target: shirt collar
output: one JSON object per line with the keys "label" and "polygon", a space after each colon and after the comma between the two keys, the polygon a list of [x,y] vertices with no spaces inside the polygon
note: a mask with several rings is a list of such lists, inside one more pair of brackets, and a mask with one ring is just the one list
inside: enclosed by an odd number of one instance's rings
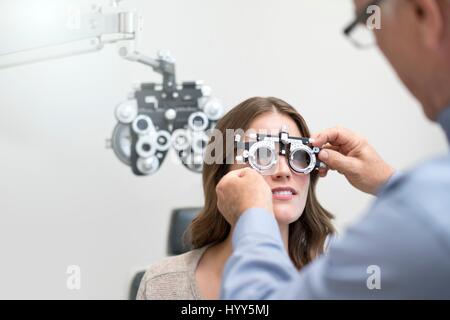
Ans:
{"label": "shirt collar", "polygon": [[445,132],[447,137],[448,142],[450,145],[450,106],[446,108],[439,114],[439,115],[437,120]]}

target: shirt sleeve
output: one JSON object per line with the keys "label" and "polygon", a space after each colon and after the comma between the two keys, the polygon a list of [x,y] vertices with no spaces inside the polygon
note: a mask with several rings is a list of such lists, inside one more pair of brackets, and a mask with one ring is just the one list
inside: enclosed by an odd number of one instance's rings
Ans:
{"label": "shirt sleeve", "polygon": [[[408,201],[402,201],[403,197],[388,197],[376,201],[368,214],[341,237],[332,243],[327,254],[318,258],[299,272],[292,263],[284,248],[276,221],[272,215],[263,209],[248,209],[237,222],[233,235],[233,253],[227,262],[224,271],[221,289],[221,298],[228,299],[390,299],[450,297],[450,290],[443,280],[449,277],[450,263],[448,251],[432,229],[433,225],[428,223],[418,213],[426,214],[427,208],[408,205]],[[433,272],[423,273],[431,268]]]}
{"label": "shirt sleeve", "polygon": [[385,184],[382,186],[381,187],[377,194],[377,196],[378,196],[382,195],[385,190],[388,190],[397,183],[403,178],[403,174],[402,172],[397,170],[398,171],[395,171]]}

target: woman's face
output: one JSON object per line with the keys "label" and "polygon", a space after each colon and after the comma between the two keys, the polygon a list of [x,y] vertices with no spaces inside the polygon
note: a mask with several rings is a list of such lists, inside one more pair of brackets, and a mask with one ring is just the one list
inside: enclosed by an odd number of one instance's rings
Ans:
{"label": "woman's face", "polygon": [[[277,221],[280,225],[287,225],[297,220],[301,215],[305,207],[310,181],[310,174],[297,173],[291,170],[285,156],[279,155],[275,170],[272,175],[263,175],[266,182],[272,190],[272,198],[275,217]],[[284,124],[290,136],[298,137],[302,136],[295,122],[287,115],[276,113],[267,113],[259,116],[250,123],[249,129],[253,130],[259,133],[261,130],[269,134],[277,135]],[[240,164],[233,164],[230,169],[234,170],[247,166]],[[294,190],[293,194],[286,193],[287,189]]]}

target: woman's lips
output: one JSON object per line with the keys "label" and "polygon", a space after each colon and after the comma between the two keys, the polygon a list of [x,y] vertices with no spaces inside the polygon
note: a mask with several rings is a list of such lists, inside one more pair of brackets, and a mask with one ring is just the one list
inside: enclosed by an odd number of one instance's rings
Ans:
{"label": "woman's lips", "polygon": [[280,200],[290,200],[297,194],[296,190],[290,187],[278,187],[280,188],[276,188],[272,189],[272,195],[273,199]]}
{"label": "woman's lips", "polygon": [[294,199],[292,198],[296,195],[290,194],[281,194],[273,193],[272,196],[273,199],[280,200],[289,200]]}

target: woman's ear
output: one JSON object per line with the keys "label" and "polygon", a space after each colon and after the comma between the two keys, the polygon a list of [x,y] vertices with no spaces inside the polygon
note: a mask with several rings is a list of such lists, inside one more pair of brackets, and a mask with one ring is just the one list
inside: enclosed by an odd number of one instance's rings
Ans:
{"label": "woman's ear", "polygon": [[412,0],[412,5],[414,6],[414,10],[415,18],[418,23],[420,32],[420,36],[426,46],[430,49],[434,51],[440,48],[442,44],[444,38],[445,32],[444,28],[445,24],[444,20],[445,16],[442,10],[442,6],[438,2],[441,0]]}

